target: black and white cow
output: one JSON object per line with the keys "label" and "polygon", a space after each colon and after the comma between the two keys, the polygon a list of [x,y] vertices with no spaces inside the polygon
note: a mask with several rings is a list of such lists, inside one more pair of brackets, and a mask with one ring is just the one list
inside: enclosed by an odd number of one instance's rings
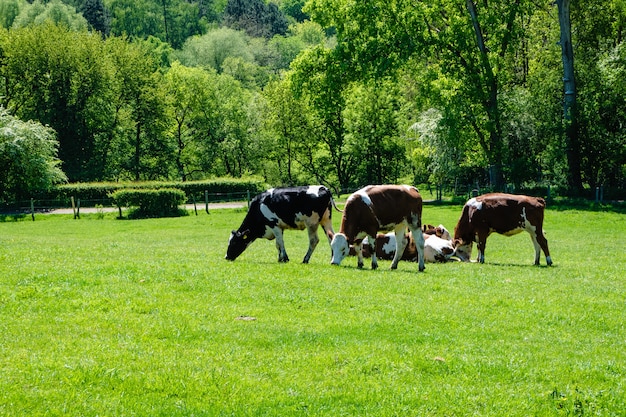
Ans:
{"label": "black and white cow", "polygon": [[302,263],[308,263],[313,252],[319,241],[317,230],[320,224],[330,242],[334,235],[331,219],[332,207],[336,207],[330,191],[324,186],[316,185],[285,188],[276,188],[270,189],[254,197],[250,204],[249,210],[238,230],[231,233],[225,259],[233,261],[255,240],[259,238],[264,238],[269,240],[276,239],[276,244],[279,262],[288,262],[289,259],[284,246],[283,231],[287,229],[302,230],[306,228],[309,235],[309,248]]}

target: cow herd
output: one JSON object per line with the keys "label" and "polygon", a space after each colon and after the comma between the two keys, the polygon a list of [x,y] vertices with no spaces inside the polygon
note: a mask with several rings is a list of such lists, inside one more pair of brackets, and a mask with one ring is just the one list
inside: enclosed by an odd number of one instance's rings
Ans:
{"label": "cow herd", "polygon": [[[542,250],[549,266],[552,262],[543,229],[545,201],[541,198],[499,193],[486,194],[467,200],[452,236],[443,225],[435,226],[422,224],[422,198],[417,189],[407,185],[369,185],[348,196],[343,210],[338,209],[329,190],[322,185],[295,187],[270,189],[258,195],[251,200],[248,211],[239,229],[231,232],[225,259],[233,261],[257,238],[276,239],[279,263],[289,261],[284,243],[283,232],[289,229],[302,230],[306,228],[309,236],[309,248],[302,261],[307,264],[319,241],[318,230],[320,225],[330,244],[332,264],[339,265],[346,256],[353,255],[357,257],[357,266],[362,269],[366,257],[371,259],[371,269],[377,269],[379,259],[391,260],[391,269],[396,269],[400,260],[417,262],[419,271],[423,271],[425,262],[470,261],[473,244],[477,244],[477,262],[484,262],[487,237],[494,232],[508,236],[525,231],[529,233],[535,249],[535,265],[539,265]],[[335,233],[332,224],[332,209],[342,213],[339,232]]]}

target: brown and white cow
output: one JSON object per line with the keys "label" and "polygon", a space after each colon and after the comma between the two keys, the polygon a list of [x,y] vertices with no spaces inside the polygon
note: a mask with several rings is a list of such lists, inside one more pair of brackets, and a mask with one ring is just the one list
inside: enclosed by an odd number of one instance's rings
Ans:
{"label": "brown and white cow", "polygon": [[[424,271],[424,238],[421,230],[422,198],[418,191],[415,187],[404,185],[369,185],[355,192],[347,199],[342,218],[339,233],[335,234],[331,242],[332,256],[331,263],[337,265],[349,254],[350,244],[354,245],[358,258],[358,267],[363,268],[363,254],[361,248],[363,238],[367,236],[374,243],[377,232],[393,230],[396,238],[396,250],[391,265],[391,269],[396,269],[407,242],[404,236],[406,229],[410,230],[415,240],[418,254],[419,270]],[[372,252],[372,270],[378,267],[376,253]]]}
{"label": "brown and white cow", "polygon": [[[424,225],[423,234],[425,240],[424,249],[424,263],[446,262],[450,261],[454,253],[454,249],[451,236],[447,229],[442,224],[436,227],[429,225]],[[385,234],[379,233],[376,237],[375,246],[372,245],[367,237],[362,241],[362,250],[364,258],[370,258],[373,250],[375,250],[377,259],[390,260],[394,258],[396,251],[396,235],[392,232]],[[418,255],[416,246],[411,234],[406,233],[405,238],[407,241],[404,251],[400,259],[405,261],[414,262],[418,262]],[[351,246],[350,255],[356,257],[356,250]]]}
{"label": "brown and white cow", "polygon": [[540,250],[543,250],[548,265],[552,264],[547,241],[544,235],[543,226],[545,200],[541,198],[499,193],[493,193],[476,197],[468,200],[463,209],[462,214],[455,228],[454,237],[455,255],[464,261],[468,261],[471,256],[473,242],[477,241],[478,255],[477,261],[484,264],[484,255],[487,237],[494,232],[508,237],[526,230],[530,235],[535,249],[535,266],[540,264]]}

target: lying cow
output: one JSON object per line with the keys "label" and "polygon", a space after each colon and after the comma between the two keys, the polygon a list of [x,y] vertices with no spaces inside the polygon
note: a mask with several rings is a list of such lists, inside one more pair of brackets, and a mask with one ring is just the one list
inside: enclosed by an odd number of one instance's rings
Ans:
{"label": "lying cow", "polygon": [[[411,186],[385,185],[373,185],[362,188],[351,195],[347,200],[344,209],[339,233],[335,235],[331,242],[332,256],[331,263],[338,266],[349,253],[350,245],[354,245],[358,259],[358,267],[363,268],[363,254],[361,248],[363,238],[368,237],[371,241],[375,241],[377,232],[393,230],[396,238],[396,250],[391,265],[391,269],[396,269],[401,256],[404,251],[407,241],[404,237],[407,227],[411,232],[415,240],[418,254],[419,271],[424,271],[424,238],[421,230],[422,198],[417,189]],[[372,270],[378,267],[376,253],[372,251]]]}
{"label": "lying cow", "polygon": [[[425,263],[446,262],[450,260],[454,252],[450,234],[444,226],[440,225],[436,227],[425,224],[423,231],[425,241],[424,248],[424,259]],[[396,249],[396,238],[394,233],[380,234],[376,236],[375,246],[376,258],[386,260],[391,260],[394,258]],[[405,249],[400,259],[405,261],[416,262],[418,261],[417,249],[415,243],[410,234],[405,234],[406,244]],[[362,251],[365,258],[371,257],[372,247],[367,237],[362,241]],[[350,253],[354,257],[357,253],[352,246]]]}
{"label": "lying cow", "polygon": [[481,195],[468,200],[463,209],[462,214],[455,228],[454,237],[455,255],[464,261],[468,261],[471,256],[473,242],[477,241],[478,255],[477,261],[484,264],[484,255],[487,237],[493,232],[509,236],[525,231],[530,234],[535,250],[535,266],[540,264],[540,250],[543,250],[548,265],[552,264],[547,241],[544,235],[543,225],[545,202],[543,198],[497,193]]}
{"label": "lying cow", "polygon": [[333,238],[334,233],[331,220],[332,206],[336,207],[329,190],[323,186],[302,186],[300,187],[270,189],[254,197],[250,203],[249,210],[238,230],[231,233],[225,259],[234,261],[255,239],[264,238],[269,240],[276,239],[276,244],[279,262],[288,262],[289,259],[284,246],[283,231],[287,229],[302,230],[306,228],[309,236],[309,247],[302,263],[308,263],[313,252],[319,241],[317,230],[319,225],[321,225],[329,241]]}

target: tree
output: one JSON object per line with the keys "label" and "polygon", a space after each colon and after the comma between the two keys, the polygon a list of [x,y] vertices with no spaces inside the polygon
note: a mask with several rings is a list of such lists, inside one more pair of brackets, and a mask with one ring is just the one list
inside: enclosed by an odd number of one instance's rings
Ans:
{"label": "tree", "polygon": [[522,27],[520,18],[530,11],[530,2],[523,0],[511,2],[483,2],[479,5],[471,0],[467,0],[462,8],[458,3],[441,0],[425,3],[388,2],[381,0],[362,2],[352,2],[341,0],[313,0],[306,5],[313,18],[324,26],[337,28],[338,50],[351,65],[349,72],[359,78],[389,74],[413,60],[428,60],[430,69],[438,72],[449,84],[439,83],[439,90],[444,100],[452,94],[463,103],[464,111],[457,114],[471,130],[472,139],[479,144],[490,170],[493,186],[500,188],[504,180],[502,168],[505,164],[502,131],[501,109],[499,102],[501,92],[515,80],[509,69],[514,58],[513,47],[520,38]]}
{"label": "tree", "polygon": [[357,156],[349,152],[347,147],[343,112],[345,105],[345,92],[349,84],[347,69],[334,51],[323,46],[318,46],[311,49],[306,50],[293,61],[291,74],[294,92],[297,98],[306,100],[307,106],[313,113],[315,130],[315,134],[302,144],[303,156],[307,161],[302,164],[308,172],[323,183],[330,184],[338,184],[343,188],[350,187],[355,174],[355,168],[358,163]]}
{"label": "tree", "polygon": [[180,48],[188,37],[204,33],[207,28],[207,21],[200,9],[199,3],[182,0],[110,0],[109,7],[112,15],[111,26],[111,34],[118,36],[128,36],[146,39],[151,36],[156,37],[169,44],[176,49]]}
{"label": "tree", "polygon": [[20,200],[28,197],[30,193],[49,189],[52,185],[67,181],[65,175],[59,167],[60,161],[57,157],[58,142],[53,130],[36,122],[24,122],[10,115],[4,108],[0,108],[0,201]]}
{"label": "tree", "polygon": [[63,169],[72,181],[98,179],[102,168],[95,160],[97,135],[103,128],[107,98],[112,75],[105,61],[102,39],[85,31],[77,32],[49,23],[13,30],[3,39],[4,64],[0,69],[0,74],[4,87],[3,104],[11,113],[24,120],[35,120],[50,126],[57,132],[59,140],[59,157],[63,162]]}
{"label": "tree", "polygon": [[253,37],[264,37],[268,39],[277,34],[284,35],[288,27],[286,18],[275,3],[271,2],[267,4],[262,0],[228,0],[224,12],[223,21],[227,26],[237,30],[243,30],[249,35]]}
{"label": "tree", "polygon": [[75,31],[86,30],[88,26],[86,19],[71,6],[65,4],[60,0],[53,0],[44,4],[40,0],[36,0],[32,3],[27,3],[21,6],[20,14],[14,19],[13,28],[19,28],[26,27],[32,24],[40,25],[49,22],[51,22],[57,25],[62,25]]}
{"label": "tree", "polygon": [[274,139],[273,144],[269,148],[267,157],[273,167],[267,167],[266,171],[275,172],[271,177],[275,183],[291,186],[299,184],[306,181],[300,178],[299,155],[303,143],[308,142],[313,130],[309,113],[303,100],[298,100],[293,93],[290,76],[279,80],[275,80],[267,85],[263,91],[267,103],[263,117],[264,129],[269,137]]}
{"label": "tree", "polygon": [[569,170],[568,183],[571,189],[582,192],[582,185],[580,155],[580,147],[578,139],[578,121],[576,93],[576,79],[574,69],[574,54],[571,33],[570,10],[570,0],[557,0],[560,31],[560,42],[562,53],[564,90],[563,113],[564,129]]}
{"label": "tree", "polygon": [[110,32],[111,18],[108,10],[102,0],[85,0],[85,2],[81,5],[80,10],[83,15],[93,29],[101,33],[104,37],[108,36]]}
{"label": "tree", "polygon": [[189,38],[185,43],[181,51],[175,55],[185,66],[211,67],[219,72],[223,72],[223,63],[228,57],[241,58],[245,61],[254,62],[254,56],[249,46],[250,38],[243,32],[228,28],[221,28],[210,31],[205,35]]}
{"label": "tree", "polygon": [[354,83],[346,94],[346,106],[343,112],[346,126],[346,141],[349,147],[349,152],[354,156],[358,163],[354,185],[394,183],[406,172],[405,148],[401,145],[398,122],[398,102],[394,84],[389,80],[382,79],[364,83]]}
{"label": "tree", "polygon": [[11,28],[15,20],[19,14],[21,9],[27,1],[24,0],[0,0],[0,26],[7,29]]}

